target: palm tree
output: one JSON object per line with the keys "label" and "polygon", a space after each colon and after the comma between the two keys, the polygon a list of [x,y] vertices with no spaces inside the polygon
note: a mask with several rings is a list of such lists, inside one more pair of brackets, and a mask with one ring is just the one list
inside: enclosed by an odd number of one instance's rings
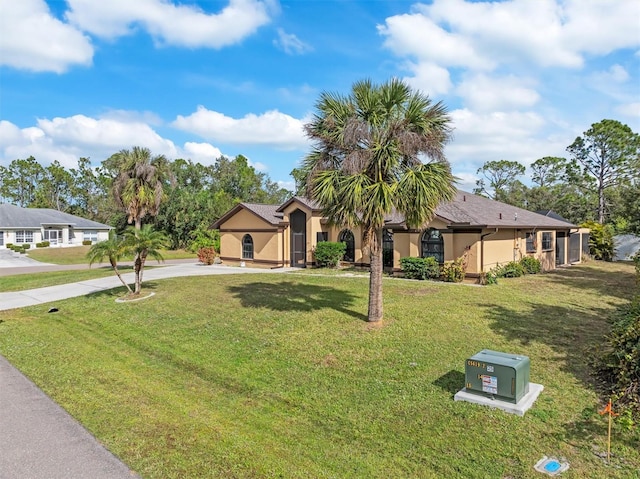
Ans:
{"label": "palm tree", "polygon": [[151,225],[144,225],[140,230],[130,227],[124,233],[125,240],[124,240],[127,250],[135,255],[134,260],[135,288],[133,294],[138,296],[140,293],[145,263],[148,256],[162,262],[163,258],[159,250],[166,247],[168,241],[164,233],[154,230]]}
{"label": "palm tree", "polygon": [[87,255],[90,266],[96,262],[100,263],[106,258],[108,258],[110,264],[118,278],[127,289],[129,294],[133,294],[133,292],[128,284],[123,279],[117,266],[117,262],[124,256],[128,254],[128,249],[123,238],[118,237],[113,230],[111,231],[108,240],[102,241],[92,245]]}
{"label": "palm tree", "polygon": [[[414,91],[401,80],[393,79],[381,85],[374,85],[368,80],[356,82],[348,96],[323,92],[317,103],[314,118],[305,127],[306,134],[315,144],[311,153],[306,157],[302,168],[307,172],[307,194],[319,203],[330,223],[339,226],[360,227],[363,234],[363,245],[369,250],[370,270],[368,321],[380,321],[383,316],[382,287],[383,262],[382,253],[382,239],[385,216],[394,211],[404,214],[408,227],[421,227],[433,218],[437,206],[444,201],[450,201],[455,194],[454,179],[442,150],[451,137],[450,119],[442,102],[434,103],[424,94]],[[431,162],[423,163],[422,158],[429,158]]]}
{"label": "palm tree", "polygon": [[134,223],[136,230],[140,230],[143,218],[147,215],[156,216],[164,196],[163,185],[170,177],[167,159],[162,155],[152,157],[149,149],[135,146],[130,150],[123,149],[114,156],[120,172],[113,182],[113,192],[116,203],[127,212],[129,223]]}

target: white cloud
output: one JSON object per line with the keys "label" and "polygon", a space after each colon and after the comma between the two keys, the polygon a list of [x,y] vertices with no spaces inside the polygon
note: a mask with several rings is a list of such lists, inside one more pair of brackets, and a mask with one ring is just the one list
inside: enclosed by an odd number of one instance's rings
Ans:
{"label": "white cloud", "polygon": [[615,109],[617,113],[622,115],[627,116],[636,120],[640,117],[640,102],[633,102],[621,105],[620,105]]}
{"label": "white cloud", "polygon": [[294,34],[289,34],[279,27],[277,30],[278,38],[273,41],[275,45],[289,55],[298,55],[306,53],[312,50],[312,47],[302,41]]}
{"label": "white cloud", "polygon": [[462,81],[457,88],[457,93],[465,100],[465,104],[472,109],[483,111],[496,111],[533,107],[540,99],[540,95],[533,89],[528,87],[533,81],[512,76],[500,77],[492,77],[485,74],[471,75]]}
{"label": "white cloud", "polygon": [[468,66],[481,69],[494,67],[493,62],[488,58],[483,58],[475,47],[471,38],[449,32],[435,23],[431,18],[421,13],[413,13],[394,16],[386,19],[385,25],[379,25],[378,30],[385,38],[384,45],[399,56],[413,56],[422,61],[426,61],[446,66]]}
{"label": "white cloud", "polygon": [[432,95],[446,94],[450,91],[452,84],[448,70],[430,62],[425,62],[417,64],[409,62],[405,68],[413,73],[413,77],[406,77],[404,80],[413,88],[421,91],[427,94]]}
{"label": "white cloud", "polygon": [[185,157],[191,159],[192,161],[200,163],[204,165],[211,165],[215,163],[217,159],[224,155],[222,153],[219,149],[208,143],[185,142],[184,149]]}
{"label": "white cloud", "polygon": [[583,66],[585,54],[605,54],[620,48],[636,48],[640,43],[637,20],[640,16],[640,3],[635,0],[620,0],[613,2],[606,0],[569,0],[562,2],[554,0],[532,0],[489,2],[473,2],[462,0],[434,0],[431,5],[416,4],[411,13],[389,17],[378,29],[385,38],[385,46],[401,57],[410,57],[448,67],[462,67],[478,70],[494,69],[503,64],[532,62],[541,67],[555,66],[576,68]]}
{"label": "white cloud", "polygon": [[219,48],[238,43],[270,21],[270,14],[274,5],[271,1],[247,0],[230,0],[228,5],[217,14],[209,14],[194,6],[175,4],[165,0],[112,0],[106,1],[84,0],[68,0],[70,8],[66,15],[69,21],[80,28],[97,36],[113,39],[130,33],[137,27],[145,29],[158,43],[188,47],[202,47]]}
{"label": "white cloud", "polygon": [[[67,168],[76,167],[79,157],[90,157],[96,165],[118,151],[136,145],[149,148],[155,154],[163,154],[170,159],[181,158],[188,158],[203,164],[213,164],[222,154],[218,148],[208,143],[186,142],[182,148],[176,145],[170,140],[162,137],[147,124],[136,120],[117,120],[109,118],[92,118],[82,115],[76,115],[68,118],[39,119],[36,126],[21,128],[8,121],[0,120],[0,164],[7,164],[16,159],[34,156],[41,164],[45,165],[57,160]],[[136,117],[135,111],[130,113],[130,118]]]}
{"label": "white cloud", "polygon": [[66,72],[72,65],[88,65],[92,64],[93,48],[89,39],[77,29],[54,18],[44,0],[1,0],[0,31],[0,64],[19,69],[41,72],[46,71],[61,73]]}
{"label": "white cloud", "polygon": [[[461,173],[475,174],[475,171],[487,161],[500,160],[518,161],[526,166],[542,156],[564,156],[566,146],[575,136],[574,132],[559,132],[556,125],[549,125],[541,115],[531,112],[498,112],[476,113],[467,109],[459,109],[451,112],[454,129],[454,141],[446,146],[446,153],[454,171]],[[553,133],[548,132],[552,127]]]}
{"label": "white cloud", "polygon": [[624,83],[629,80],[630,76],[626,69],[622,66],[618,64],[613,64],[609,69],[605,71],[595,72],[592,76],[592,81],[599,84],[619,84]]}
{"label": "white cloud", "polygon": [[179,115],[172,124],[175,128],[193,133],[207,139],[214,140],[221,143],[252,145],[265,145],[283,149],[305,148],[309,144],[303,132],[303,121],[275,110],[268,111],[260,115],[248,114],[242,118],[236,119],[215,111],[209,110],[200,105],[195,112],[188,116]]}

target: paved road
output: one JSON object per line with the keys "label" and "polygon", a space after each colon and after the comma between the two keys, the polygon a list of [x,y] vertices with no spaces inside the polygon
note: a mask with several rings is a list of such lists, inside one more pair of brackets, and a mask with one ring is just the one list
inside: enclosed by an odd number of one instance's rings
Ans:
{"label": "paved road", "polygon": [[[0,356],[0,479],[124,479],[138,476],[105,448],[87,431],[34,384]],[[56,301],[118,287],[123,288],[117,277],[104,278],[18,292],[0,293],[0,310],[6,310]],[[286,272],[282,269],[270,270],[266,269],[242,268],[219,265],[205,266],[192,261],[145,270],[144,281],[176,277],[202,275]],[[38,265],[29,267],[18,266],[23,272],[38,272],[47,266]],[[126,281],[133,282],[133,273],[124,274]]]}

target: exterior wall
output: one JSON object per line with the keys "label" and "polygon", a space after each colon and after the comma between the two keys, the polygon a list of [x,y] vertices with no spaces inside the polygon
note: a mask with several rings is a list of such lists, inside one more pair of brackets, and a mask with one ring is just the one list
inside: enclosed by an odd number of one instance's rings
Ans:
{"label": "exterior wall", "polygon": [[[246,210],[241,210],[221,225],[220,252],[222,260],[229,261],[245,262],[245,264],[261,265],[267,265],[275,267],[283,265],[283,232],[277,228],[262,220],[252,213]],[[242,259],[242,240],[246,233],[252,236],[254,250],[253,259]]]}
{"label": "exterior wall", "polygon": [[521,251],[520,246],[522,237],[517,230],[511,229],[503,229],[496,232],[493,230],[483,230],[483,235],[486,235],[480,246],[481,250],[482,262],[480,271],[487,271],[499,265],[520,259]]}
{"label": "exterior wall", "polygon": [[[33,247],[37,243],[42,241],[42,234],[40,229],[28,228],[24,228],[12,229],[4,228],[4,239],[2,248],[3,246],[5,249],[7,244],[15,244],[13,245],[22,244],[29,244]],[[31,231],[33,234],[33,241],[26,243],[16,243],[16,231]]]}
{"label": "exterior wall", "polygon": [[[536,232],[536,252],[526,252],[526,234],[528,230],[510,228],[473,230],[450,230],[443,221],[436,219],[427,226],[441,231],[443,235],[445,261],[451,261],[466,254],[467,272],[471,276],[486,272],[495,267],[513,261],[517,261],[526,256],[534,256],[540,260],[543,270],[553,270],[556,266],[555,259],[556,232],[552,230],[541,230]],[[291,230],[289,226],[278,228],[266,222],[247,210],[241,210],[221,225],[221,256],[223,260],[242,261],[242,239],[245,234],[251,234],[254,242],[254,263],[262,263],[274,266],[289,266],[291,255]],[[318,212],[314,212],[298,202],[292,202],[283,212],[283,220],[285,224],[289,223],[291,213],[298,209],[306,213],[306,263],[310,265],[315,263],[313,253],[317,244],[317,232],[326,232],[328,241],[338,241],[339,235],[344,228],[328,226]],[[404,257],[419,257],[421,253],[421,237],[426,228],[421,230],[398,229],[393,231],[394,243],[394,271],[400,271],[400,259]],[[363,249],[361,228],[350,228],[354,236],[354,265],[366,267],[369,263],[368,252]],[[542,232],[551,232],[551,248],[547,251],[542,250]],[[565,254],[568,254],[568,243],[565,247]],[[243,260],[249,264],[253,261]]]}

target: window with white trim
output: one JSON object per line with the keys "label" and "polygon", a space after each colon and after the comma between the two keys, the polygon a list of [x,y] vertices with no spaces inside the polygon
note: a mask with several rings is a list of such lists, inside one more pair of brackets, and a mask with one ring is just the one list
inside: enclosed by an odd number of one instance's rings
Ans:
{"label": "window with white trim", "polygon": [[542,232],[542,240],[541,244],[542,248],[543,251],[547,251],[552,250],[552,233],[550,232]]}
{"label": "window with white trim", "polygon": [[23,230],[19,230],[15,232],[16,236],[16,244],[33,243],[33,231]]}
{"label": "window with white trim", "polygon": [[89,230],[90,231],[84,231],[83,234],[83,241],[88,241],[97,242],[98,240],[98,232],[94,230],[93,231]]}

